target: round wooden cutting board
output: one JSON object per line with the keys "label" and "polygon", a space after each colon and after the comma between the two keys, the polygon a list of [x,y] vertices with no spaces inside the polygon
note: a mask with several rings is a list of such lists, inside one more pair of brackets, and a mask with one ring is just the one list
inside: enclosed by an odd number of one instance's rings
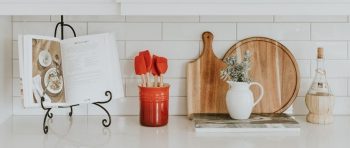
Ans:
{"label": "round wooden cutting board", "polygon": [[[251,64],[250,76],[251,80],[259,83],[263,85],[264,89],[264,95],[262,100],[253,108],[253,113],[281,113],[287,109],[291,106],[296,97],[299,90],[300,81],[300,77],[299,70],[297,63],[294,57],[288,49],[283,45],[277,41],[269,38],[261,37],[252,37],[240,41],[231,47],[227,52],[224,57],[225,58],[235,55],[237,53],[244,55],[243,53],[248,50],[253,54],[251,59],[252,66]],[[255,97],[256,98],[259,93],[258,88],[252,87],[253,92]]]}

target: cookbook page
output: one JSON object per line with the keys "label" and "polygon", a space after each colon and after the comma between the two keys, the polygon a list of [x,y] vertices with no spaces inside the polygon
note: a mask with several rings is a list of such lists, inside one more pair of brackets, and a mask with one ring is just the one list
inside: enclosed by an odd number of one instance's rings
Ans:
{"label": "cookbook page", "polygon": [[22,58],[20,66],[21,70],[21,74],[23,82],[23,87],[24,103],[25,107],[36,107],[40,106],[41,96],[45,97],[44,105],[49,107],[58,106],[64,106],[68,104],[66,104],[63,74],[62,69],[62,59],[60,45],[59,40],[54,38],[50,37],[31,35],[25,35],[19,40],[20,59]]}
{"label": "cookbook page", "polygon": [[66,96],[69,103],[74,104],[89,103],[107,100],[109,98],[104,95],[107,90],[111,91],[114,98],[118,98],[124,96],[124,94],[121,76],[117,49],[115,41],[112,34],[99,34],[97,35],[91,35],[68,39],[61,41],[63,61],[63,72],[65,76],[65,80]]}

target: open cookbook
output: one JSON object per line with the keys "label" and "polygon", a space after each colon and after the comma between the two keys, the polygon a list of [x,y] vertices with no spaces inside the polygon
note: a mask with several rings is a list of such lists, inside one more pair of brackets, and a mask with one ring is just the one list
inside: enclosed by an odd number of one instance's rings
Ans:
{"label": "open cookbook", "polygon": [[20,35],[18,41],[19,49],[20,76],[22,81],[24,104],[25,107],[40,107],[41,96],[45,97],[44,105],[49,107],[62,106],[67,106],[77,104],[89,103],[108,100],[110,98],[104,95],[106,91],[111,91],[114,98],[120,98],[124,96],[123,85],[118,56],[118,52],[114,36],[110,33],[102,34],[83,36],[62,40],[52,37],[33,35]]}

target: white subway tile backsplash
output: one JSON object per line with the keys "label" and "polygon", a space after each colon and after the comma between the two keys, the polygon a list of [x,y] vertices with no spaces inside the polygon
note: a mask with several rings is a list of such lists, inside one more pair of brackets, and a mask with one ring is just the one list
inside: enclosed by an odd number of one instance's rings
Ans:
{"label": "white subway tile backsplash", "polygon": [[134,65],[134,61],[132,60],[120,60],[121,67],[122,71],[122,74],[124,78],[137,78],[136,73],[135,75]]}
{"label": "white subway tile backsplash", "polygon": [[346,97],[348,93],[348,88],[347,79],[328,79],[328,82],[333,94],[338,97]]}
{"label": "white subway tile backsplash", "polygon": [[[165,78],[164,81],[164,83],[169,83],[170,85],[169,95],[173,97],[185,97],[187,93],[186,92],[186,79],[181,79]],[[126,80],[125,78],[126,84],[126,96],[129,97],[134,97],[139,96],[139,92],[138,85],[140,81],[140,79],[131,79],[127,78]]]}
{"label": "white subway tile backsplash", "polygon": [[346,22],[348,21],[347,16],[315,16],[317,15],[309,16],[289,16],[285,15],[283,16],[275,16],[274,21],[277,22]]}
{"label": "white subway tile backsplash", "polygon": [[341,41],[282,41],[282,45],[283,44],[292,52],[296,59],[316,59],[317,52],[317,48],[319,47],[323,47],[325,52],[325,58],[328,59],[347,59],[347,55],[348,51],[347,46],[347,42]]}
{"label": "white subway tile backsplash", "polygon": [[186,78],[187,76],[186,77],[187,68],[187,64],[192,61],[188,60],[169,60],[168,63],[169,63],[168,68],[168,70],[164,76],[167,78]]}
{"label": "white subway tile backsplash", "polygon": [[350,107],[349,109],[350,103],[350,98],[348,97],[336,97],[334,109],[334,114],[337,115],[349,115],[350,113]]}
{"label": "white subway tile backsplash", "polygon": [[214,40],[235,40],[236,38],[236,24],[232,23],[164,23],[163,26],[163,40],[201,40],[202,38],[201,36],[203,32],[207,31],[211,31],[214,35]]}
{"label": "white subway tile backsplash", "polygon": [[301,78],[302,77],[309,77],[311,76],[310,67],[311,69],[311,64],[310,60],[297,60],[298,65]]}
{"label": "white subway tile backsplash", "polygon": [[200,16],[200,22],[273,22],[273,16],[264,16],[258,15],[260,16]]}
{"label": "white subway tile backsplash", "polygon": [[[124,22],[125,20],[125,16],[114,15],[110,15],[98,16],[99,15],[93,16],[82,16],[76,15],[78,16],[71,16],[67,15],[65,16],[64,17],[64,21],[69,23],[70,22]],[[61,17],[59,16],[51,16],[51,21],[55,22],[59,22],[61,19]]]}
{"label": "white subway tile backsplash", "polygon": [[[55,27],[56,23],[46,22],[13,22],[13,40],[18,40],[18,35],[23,34],[46,35],[44,36],[54,36]],[[77,35],[78,36],[87,34],[87,27],[86,23],[69,23],[74,29],[76,31]],[[65,38],[69,38],[74,37],[72,32],[69,28],[65,28],[65,30],[64,34]],[[60,30],[58,29],[57,33],[57,37],[60,37]]]}
{"label": "white subway tile backsplash", "polygon": [[[350,70],[349,66],[350,64],[350,60],[326,60],[324,64],[325,70],[326,68],[327,76],[327,77],[332,78],[346,78],[350,77]],[[315,73],[315,71],[314,71],[317,67],[317,63],[316,61],[312,61],[311,67],[311,71],[312,77]]]}
{"label": "white subway tile backsplash", "polygon": [[12,88],[13,94],[14,97],[18,97],[21,96],[21,84],[19,78],[15,78],[12,80],[13,82]]}
{"label": "white subway tile backsplash", "polygon": [[[87,35],[87,23],[67,23],[70,25],[74,28],[75,31],[77,36]],[[74,37],[74,35],[71,29],[70,31],[70,28],[66,27],[65,27],[64,30],[64,38],[70,38]],[[60,38],[61,34],[60,29],[58,29],[57,33],[57,37]],[[52,35],[54,34],[53,32]]]}
{"label": "white subway tile backsplash", "polygon": [[161,23],[88,23],[88,29],[89,27],[88,34],[104,33],[109,32],[114,32],[117,40],[161,40]]}
{"label": "white subway tile backsplash", "polygon": [[[103,106],[108,110],[111,115],[138,115],[139,113],[139,101],[138,97],[130,97],[126,98],[114,99],[108,103]],[[97,105],[89,104],[88,107],[88,114],[91,115],[104,115],[106,114],[101,108],[96,106]]]}
{"label": "white subway tile backsplash", "polygon": [[347,80],[348,86],[347,84],[348,88],[348,92],[347,96],[349,96],[350,94],[350,79]]}
{"label": "white subway tile backsplash", "polygon": [[300,87],[299,92],[297,96],[302,97],[303,97],[307,94],[308,90],[311,85],[312,81],[312,78],[301,78],[300,81]]}
{"label": "white subway tile backsplash", "polygon": [[126,59],[125,54],[125,41],[117,41],[116,44],[117,42],[118,54],[120,59]]}
{"label": "white subway tile backsplash", "polygon": [[154,54],[161,56],[164,56],[170,59],[194,59],[198,57],[199,55],[199,45],[197,41],[127,41],[126,44],[126,58],[129,59],[133,59],[137,54],[138,56],[138,52],[145,49],[149,49],[153,55]]}
{"label": "white subway tile backsplash", "polygon": [[172,115],[186,115],[187,113],[187,98],[185,97],[170,97],[169,100],[169,114]]}
{"label": "white subway tile backsplash", "polygon": [[18,35],[23,34],[32,34],[41,35],[52,36],[54,35],[55,23],[47,22],[13,22],[13,40],[18,40]]}
{"label": "white subway tile backsplash", "polygon": [[350,47],[349,49],[350,45],[349,47],[350,43],[350,42],[347,42],[348,49],[347,56],[349,60],[350,56]]}
{"label": "white subway tile backsplash", "polygon": [[129,22],[199,22],[199,16],[170,16],[172,17],[166,16],[126,16],[126,21]]}
{"label": "white subway tile backsplash", "polygon": [[[335,115],[346,115],[350,114],[350,107],[349,109],[350,103],[350,98],[348,97],[336,97],[335,100],[334,112],[332,113]],[[308,110],[305,103],[305,98],[303,97],[297,97],[297,98],[293,104],[293,114],[296,115],[306,115],[308,112]]]}
{"label": "white subway tile backsplash", "polygon": [[[126,98],[116,99],[105,105],[112,115],[139,115],[138,81],[139,77],[134,74],[134,66],[133,59],[141,49],[149,49],[152,53],[169,58],[169,67],[164,80],[170,84],[170,94],[169,111],[170,115],[187,115],[186,84],[186,67],[187,63],[199,57],[203,47],[200,35],[205,31],[211,31],[214,35],[213,49],[218,58],[222,58],[229,48],[241,39],[253,36],[266,36],[279,41],[291,51],[297,60],[300,72],[301,80],[300,89],[296,100],[288,112],[293,114],[302,115],[308,112],[305,105],[304,97],[310,87],[316,66],[316,47],[323,47],[325,51],[325,64],[328,81],[336,97],[335,114],[350,114],[350,87],[350,68],[350,50],[348,46],[350,42],[350,27],[347,16],[65,16],[65,22],[73,26],[78,35],[112,32],[116,35],[119,56],[123,74]],[[54,28],[60,17],[56,16],[13,16],[13,50],[12,54],[13,62],[13,115],[44,115],[43,109],[23,108],[20,87],[18,65],[17,34],[35,34],[53,36]],[[74,109],[74,115],[106,115],[101,109],[89,104]],[[54,113],[60,115],[67,115],[70,109],[54,109]],[[72,37],[71,31],[66,27],[66,38]]]}
{"label": "white subway tile backsplash", "polygon": [[350,40],[350,24],[346,23],[315,23],[311,24],[311,39],[314,40],[331,40],[329,41],[336,40]]}
{"label": "white subway tile backsplash", "polygon": [[[339,79],[334,78],[331,78],[327,79],[333,94],[336,96],[341,97],[347,96],[348,92],[348,84],[347,79],[343,78],[344,79],[339,78]],[[302,78],[299,92],[298,96],[305,96],[307,92],[310,87],[313,80],[313,78]]]}
{"label": "white subway tile backsplash", "polygon": [[37,22],[44,21],[50,21],[50,16],[44,15],[38,15],[32,16],[25,15],[21,16],[13,16],[12,19],[14,22],[20,22],[31,21],[35,22],[33,21],[39,21]]}
{"label": "white subway tile backsplash", "polygon": [[141,79],[139,78],[137,79],[125,79],[126,87],[125,92],[126,90],[125,96],[128,97],[134,97],[139,96],[139,90],[138,86],[141,82]]}
{"label": "white subway tile backsplash", "polygon": [[243,39],[248,37],[257,36],[262,36],[272,38],[276,40],[309,40],[310,38],[310,25],[306,23],[238,23],[237,26],[237,38],[239,39]]}
{"label": "white subway tile backsplash", "polygon": [[12,71],[13,77],[14,78],[19,78],[20,74],[19,73],[19,61],[17,60],[13,60],[13,68],[12,69],[13,73]]}
{"label": "white subway tile backsplash", "polygon": [[[13,102],[13,114],[16,115],[44,115],[46,111],[40,108],[41,107],[31,108],[24,108],[23,102],[23,98],[19,97],[14,97]],[[74,110],[73,115],[87,115],[87,104],[82,104],[73,108]],[[70,111],[70,109],[68,108],[55,108],[49,111],[55,115],[68,115]]]}
{"label": "white subway tile backsplash", "polygon": [[13,41],[13,43],[12,50],[13,48],[12,53],[12,59],[18,59],[19,58],[18,51],[18,42],[17,41]]}

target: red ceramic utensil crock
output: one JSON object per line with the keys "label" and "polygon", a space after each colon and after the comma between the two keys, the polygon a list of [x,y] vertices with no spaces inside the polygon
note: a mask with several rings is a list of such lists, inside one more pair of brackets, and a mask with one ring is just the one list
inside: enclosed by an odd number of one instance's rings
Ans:
{"label": "red ceramic utensil crock", "polygon": [[140,100],[140,124],[146,126],[154,127],[163,126],[167,124],[168,122],[168,117],[169,97],[169,85],[165,83],[164,87],[143,87],[139,86]]}

